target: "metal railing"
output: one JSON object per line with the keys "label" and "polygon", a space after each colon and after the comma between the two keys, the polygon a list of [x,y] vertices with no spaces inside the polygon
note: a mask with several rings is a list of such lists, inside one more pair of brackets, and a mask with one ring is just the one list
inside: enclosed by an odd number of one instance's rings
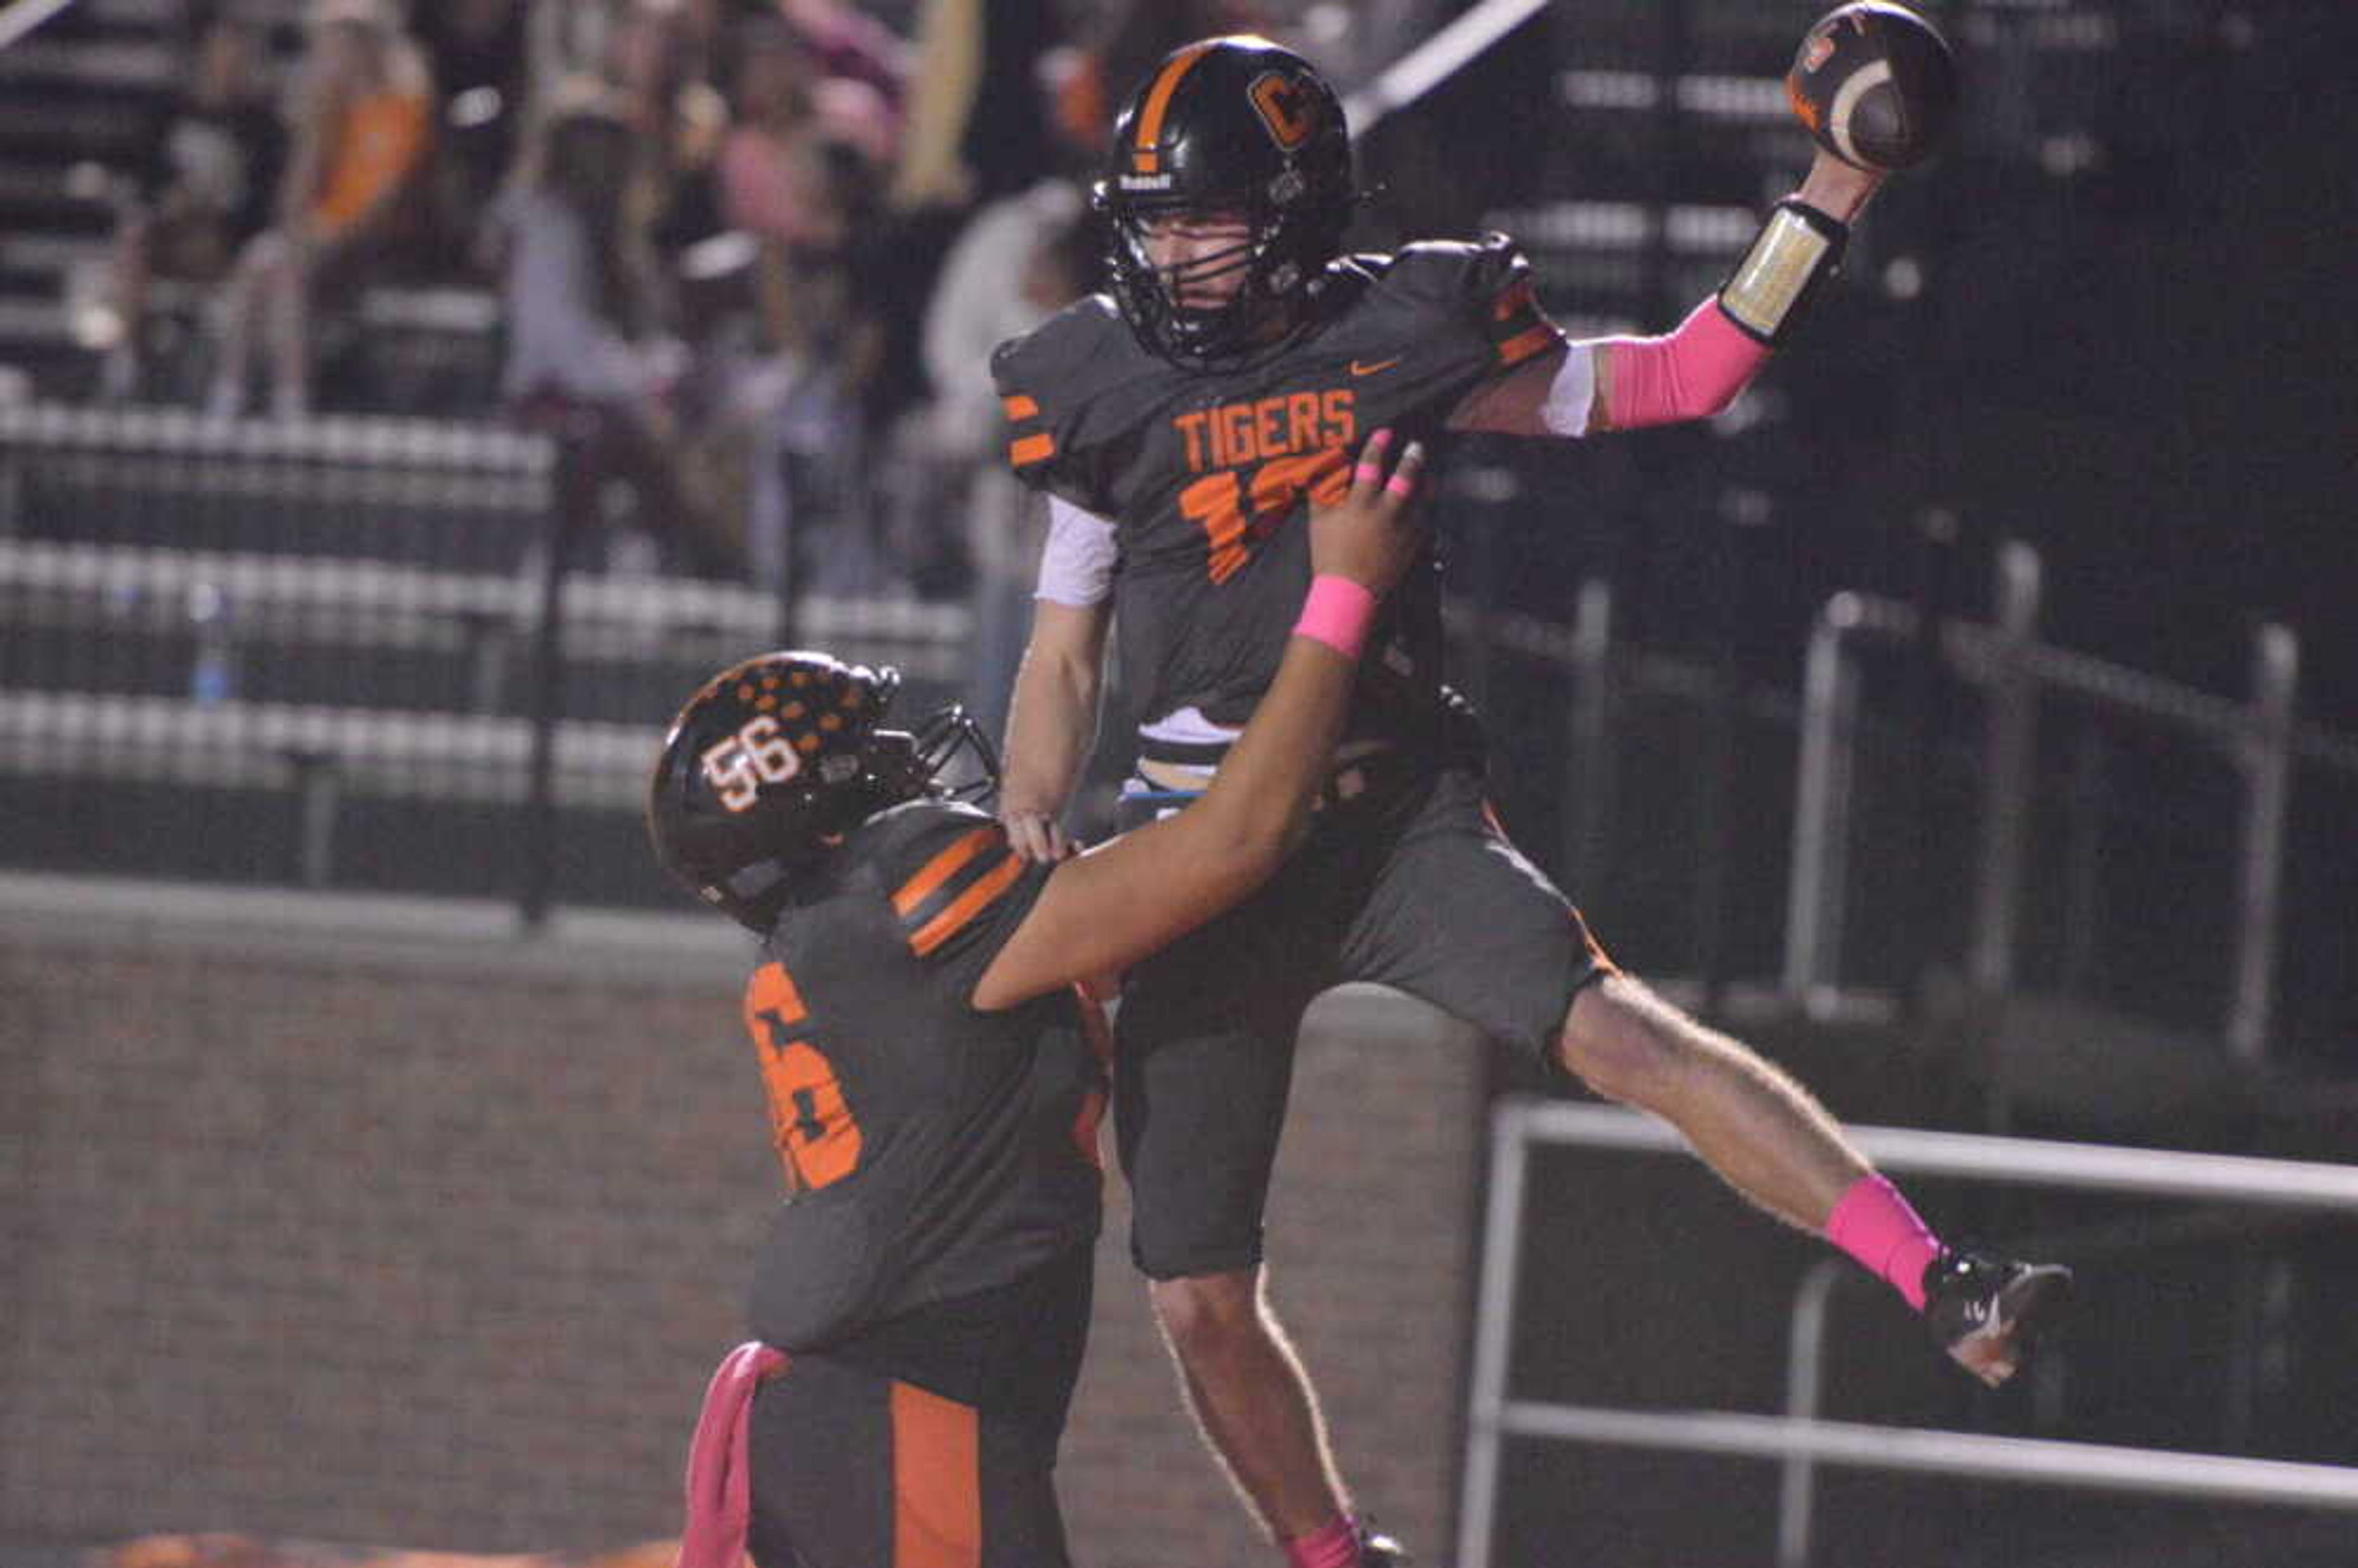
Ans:
{"label": "metal railing", "polygon": [[[1981,741],[1981,820],[1968,974],[1985,994],[2003,995],[2015,986],[2014,955],[2033,796],[2037,716],[2040,697],[2050,692],[2198,740],[2234,761],[2243,797],[2231,930],[2231,983],[2223,1034],[2234,1054],[2251,1062],[2266,1055],[2270,1030],[2290,788],[2296,762],[2315,762],[2358,777],[2358,745],[2295,722],[2299,653],[2292,632],[2271,622],[2255,632],[2249,698],[2237,702],[2038,640],[2040,561],[2028,546],[2011,542],[1999,550],[1995,622],[1942,622],[1937,651],[1950,672],[1982,689],[1986,702]],[[1832,1006],[1839,992],[1860,708],[1859,653],[1865,645],[1898,646],[1920,636],[1919,612],[1909,605],[1845,591],[1830,599],[1815,622],[1805,659],[1782,982],[1785,992],[1813,1015]]]}
{"label": "metal railing", "polygon": [[[1495,1108],[1455,1563],[1462,1568],[1490,1568],[1494,1564],[1503,1447],[1509,1437],[1550,1438],[1685,1453],[1723,1454],[2038,1485],[2358,1512],[2358,1467],[1824,1421],[1813,1416],[1814,1372],[1797,1368],[1786,1414],[1645,1411],[1515,1400],[1509,1391],[1511,1342],[1531,1148],[1540,1142],[1646,1153],[1684,1153],[1688,1145],[1665,1123],[1614,1107],[1508,1098]],[[2358,1167],[1879,1127],[1851,1128],[1856,1146],[1888,1173],[2358,1216]],[[1780,1568],[1803,1568],[1807,1549],[1806,1514],[1797,1525],[1792,1514],[1802,1495],[1790,1469],[1779,1503]],[[1797,1320],[1823,1308],[1804,1290],[1794,1306]],[[1791,1341],[1811,1343],[1815,1330],[1797,1321]]]}

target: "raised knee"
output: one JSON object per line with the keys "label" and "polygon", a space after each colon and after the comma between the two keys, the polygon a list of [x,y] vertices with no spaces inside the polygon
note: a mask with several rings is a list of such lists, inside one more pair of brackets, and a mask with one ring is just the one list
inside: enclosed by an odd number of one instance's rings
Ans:
{"label": "raised knee", "polygon": [[1260,1318],[1257,1276],[1250,1272],[1151,1281],[1150,1296],[1158,1320],[1174,1347],[1184,1356],[1234,1343],[1258,1331]]}

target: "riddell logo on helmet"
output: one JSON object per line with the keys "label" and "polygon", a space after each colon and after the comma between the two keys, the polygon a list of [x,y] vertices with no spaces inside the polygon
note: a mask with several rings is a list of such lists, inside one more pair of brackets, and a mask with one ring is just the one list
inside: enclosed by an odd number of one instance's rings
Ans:
{"label": "riddell logo on helmet", "polygon": [[1164,190],[1172,188],[1173,177],[1168,174],[1139,175],[1127,174],[1120,177],[1119,181],[1120,188],[1125,191],[1142,190]]}

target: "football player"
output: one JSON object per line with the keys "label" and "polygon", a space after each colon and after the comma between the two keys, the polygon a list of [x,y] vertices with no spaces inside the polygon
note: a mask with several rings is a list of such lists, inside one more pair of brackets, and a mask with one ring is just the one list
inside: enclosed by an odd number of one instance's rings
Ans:
{"label": "football player", "polygon": [[764,654],[719,673],[680,710],[654,770],[646,813],[656,858],[679,881],[763,938],[743,1000],[788,1188],[755,1267],[749,1341],[715,1374],[691,1453],[684,1568],[734,1568],[747,1548],[761,1568],[865,1568],[923,1562],[998,1568],[1061,1568],[1067,1561],[1052,1468],[1087,1335],[1100,1179],[1096,1148],[1109,1040],[1079,983],[1112,974],[1245,895],[1276,868],[1320,798],[1375,604],[1421,550],[1405,517],[1422,452],[1377,432],[1345,493],[1307,524],[1311,578],[1274,679],[1217,784],[1191,808],[1054,867],[1025,860],[993,817],[949,794],[944,781],[971,748],[989,787],[988,745],[955,708],[912,734],[882,728],[898,677],[804,651]]}
{"label": "football player", "polygon": [[[1347,130],[1336,94],[1305,59],[1242,35],[1195,42],[1168,55],[1127,101],[1096,200],[1109,227],[1110,292],[1079,302],[994,354],[1014,473],[1047,493],[1051,518],[1031,642],[1016,685],[1001,816],[1018,851],[1045,862],[1069,849],[1058,822],[1090,741],[1109,627],[1144,706],[1127,811],[1149,817],[1225,776],[1239,729],[1263,699],[1311,565],[1300,515],[1347,486],[1347,453],[1368,428],[1466,429],[1564,438],[1700,418],[1727,406],[1805,311],[1880,176],[1822,153],[1722,289],[1666,336],[1570,341],[1537,306],[1528,263],[1507,237],[1411,244],[1388,256],[1341,254],[1355,193]],[[1426,999],[1601,1094],[1667,1118],[1715,1172],[1759,1207],[1844,1247],[1926,1315],[1939,1343],[1985,1383],[2003,1381],[2068,1289],[2067,1271],[1946,1249],[1806,1091],[1750,1048],[1685,1016],[1611,963],[1570,903],[1506,841],[1484,806],[1478,731],[1441,679],[1438,577],[1428,563],[1385,605],[1334,770],[1338,798],[1284,870],[1249,902],[1136,968],[1123,994],[1115,1122],[1135,1206],[1132,1246],[1203,1429],[1290,1562],[1316,1568],[1400,1561],[1396,1545],[1367,1536],[1335,1471],[1310,1384],[1263,1298],[1261,1219],[1302,1011],[1316,992],[1345,979],[1385,982]]]}

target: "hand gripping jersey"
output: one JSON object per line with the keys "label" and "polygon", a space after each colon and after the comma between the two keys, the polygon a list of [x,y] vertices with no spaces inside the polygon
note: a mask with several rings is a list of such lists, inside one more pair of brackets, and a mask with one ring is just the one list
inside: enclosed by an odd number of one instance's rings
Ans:
{"label": "hand gripping jersey", "polygon": [[979,1012],[968,1002],[975,982],[1028,913],[1053,868],[1020,861],[994,820],[969,807],[920,798],[872,816],[804,880],[771,933],[743,1001],[792,1194],[776,1213],[755,1271],[751,1321],[759,1338],[787,1350],[858,1354],[862,1336],[891,1336],[893,1321],[1002,1286],[1094,1238],[1100,1217],[1095,1126],[1104,1102],[1103,1032],[1074,993],[1057,991],[1001,1012]]}
{"label": "hand gripping jersey", "polygon": [[[1473,243],[1418,243],[1393,255],[1348,257],[1330,267],[1307,329],[1238,369],[1192,370],[1146,351],[1105,297],[1087,297],[996,352],[993,366],[1010,430],[1009,463],[1022,480],[1116,523],[1119,557],[1113,596],[1121,658],[1151,719],[1193,706],[1217,724],[1241,725],[1273,676],[1310,576],[1304,505],[1341,500],[1357,449],[1379,427],[1431,438],[1471,388],[1564,341],[1535,304],[1528,264],[1503,235]],[[1440,701],[1437,575],[1415,572],[1387,601],[1351,726],[1355,736],[1412,733]]]}

